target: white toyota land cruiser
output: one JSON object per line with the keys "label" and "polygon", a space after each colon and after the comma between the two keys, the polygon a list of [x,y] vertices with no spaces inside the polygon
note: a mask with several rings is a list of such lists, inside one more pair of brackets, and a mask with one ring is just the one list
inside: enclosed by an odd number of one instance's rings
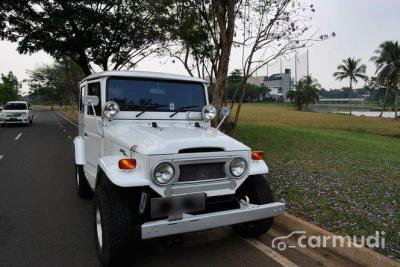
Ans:
{"label": "white toyota land cruiser", "polygon": [[[210,122],[216,115],[216,109],[208,104],[207,85],[205,81],[197,78],[162,73],[115,71],[92,74],[81,82],[79,129],[79,136],[74,139],[77,189],[79,196],[87,198],[95,196],[95,207],[94,224],[98,253],[102,262],[106,265],[126,260],[135,255],[135,248],[140,240],[230,225],[242,236],[254,237],[265,233],[272,226],[273,217],[284,213],[285,203],[274,202],[271,190],[266,180],[268,169],[261,151],[251,151],[250,148],[210,126]],[[222,112],[225,118],[229,111],[225,108]]]}

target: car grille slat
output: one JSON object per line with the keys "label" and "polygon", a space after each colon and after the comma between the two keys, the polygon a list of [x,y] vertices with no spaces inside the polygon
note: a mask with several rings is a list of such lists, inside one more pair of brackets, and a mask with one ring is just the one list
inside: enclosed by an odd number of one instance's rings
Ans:
{"label": "car grille slat", "polygon": [[218,162],[218,163],[185,164],[179,165],[180,173],[178,182],[191,182],[209,180],[221,179],[226,177],[225,168],[225,162]]}

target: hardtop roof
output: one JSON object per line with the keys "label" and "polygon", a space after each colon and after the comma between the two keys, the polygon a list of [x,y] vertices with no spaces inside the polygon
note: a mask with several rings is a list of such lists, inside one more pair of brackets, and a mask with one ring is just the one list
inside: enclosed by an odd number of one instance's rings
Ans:
{"label": "hardtop roof", "polygon": [[190,76],[173,74],[156,72],[138,71],[103,71],[105,72],[100,72],[91,74],[81,81],[81,83],[91,80],[99,78],[108,77],[122,77],[145,78],[154,78],[166,80],[187,81],[195,82],[208,83],[204,80],[196,77],[192,77]]}

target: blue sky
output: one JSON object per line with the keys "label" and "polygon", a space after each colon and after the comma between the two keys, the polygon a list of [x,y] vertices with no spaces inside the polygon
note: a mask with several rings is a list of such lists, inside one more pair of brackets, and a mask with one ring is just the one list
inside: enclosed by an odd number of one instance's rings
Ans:
{"label": "blue sky", "polygon": [[[349,57],[361,58],[363,63],[367,64],[367,75],[374,75],[375,67],[369,60],[380,43],[386,40],[400,40],[400,0],[317,0],[304,2],[314,4],[316,11],[312,23],[314,28],[319,28],[321,33],[336,32],[336,37],[325,41],[316,43],[309,49],[310,57],[310,71],[314,77],[318,79],[322,86],[326,88],[339,88],[347,85],[347,81],[339,82],[334,80],[332,74],[342,59]],[[15,50],[16,45],[8,42],[0,41],[0,73],[5,73],[11,70],[21,79],[27,79],[26,71],[44,63],[52,63],[52,58],[43,52],[30,55],[19,55]],[[166,59],[151,58],[139,65],[138,70],[157,71],[183,74],[187,74],[183,67],[177,63],[173,64],[170,60]],[[233,52],[231,69],[237,68],[240,56]],[[280,71],[278,66],[273,66],[268,69],[270,74]],[[258,75],[266,75],[266,68],[257,72]],[[360,82],[357,86],[363,86]]]}

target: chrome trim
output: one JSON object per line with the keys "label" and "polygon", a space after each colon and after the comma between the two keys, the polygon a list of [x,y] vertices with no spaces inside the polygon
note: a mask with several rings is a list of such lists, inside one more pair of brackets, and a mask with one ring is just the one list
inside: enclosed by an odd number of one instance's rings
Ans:
{"label": "chrome trim", "polygon": [[190,232],[202,230],[240,223],[258,220],[277,216],[285,212],[285,203],[277,202],[261,205],[245,204],[247,205],[241,204],[240,209],[235,209],[205,214],[195,215],[184,214],[183,219],[175,221],[162,220],[144,223],[141,227],[141,235],[142,239],[148,239],[158,237]]}
{"label": "chrome trim", "polygon": [[[178,178],[179,176],[179,168],[177,168],[176,164],[173,164],[173,162],[167,161],[161,161],[152,167],[151,174],[150,174],[152,179],[154,183],[160,186],[167,186],[173,183],[174,180],[177,180],[177,176]],[[170,181],[170,182],[164,184],[159,182],[155,177],[155,171],[156,167],[163,163],[167,163],[171,165],[173,169],[173,177]],[[178,172],[178,176],[177,175]]]}
{"label": "chrome trim", "polygon": [[[151,169],[150,176],[154,183],[160,186],[171,186],[189,184],[203,183],[207,182],[222,181],[242,178],[247,175],[249,170],[248,167],[248,162],[245,157],[236,155],[229,156],[220,156],[195,158],[175,159],[165,159],[157,161]],[[215,163],[219,162],[225,162],[225,171],[226,177],[222,177],[217,179],[209,179],[196,181],[182,182],[178,181],[180,174],[180,170],[179,166],[186,164],[192,164]],[[173,179],[169,183],[165,184],[161,184],[155,179],[154,174],[154,170],[159,164],[164,162],[169,163],[174,167],[175,171]],[[240,176],[235,176],[231,173],[230,168],[230,164],[234,158],[241,158],[245,161],[246,169],[244,173]]]}
{"label": "chrome trim", "polygon": [[195,184],[191,183],[190,185],[186,184],[176,184],[178,185],[168,187],[168,194],[172,195],[183,194],[194,193],[199,192],[203,192],[215,190],[231,189],[235,189],[237,184],[235,180],[229,180],[226,179],[217,181],[213,180],[207,180],[207,183],[201,182],[197,184]]}

